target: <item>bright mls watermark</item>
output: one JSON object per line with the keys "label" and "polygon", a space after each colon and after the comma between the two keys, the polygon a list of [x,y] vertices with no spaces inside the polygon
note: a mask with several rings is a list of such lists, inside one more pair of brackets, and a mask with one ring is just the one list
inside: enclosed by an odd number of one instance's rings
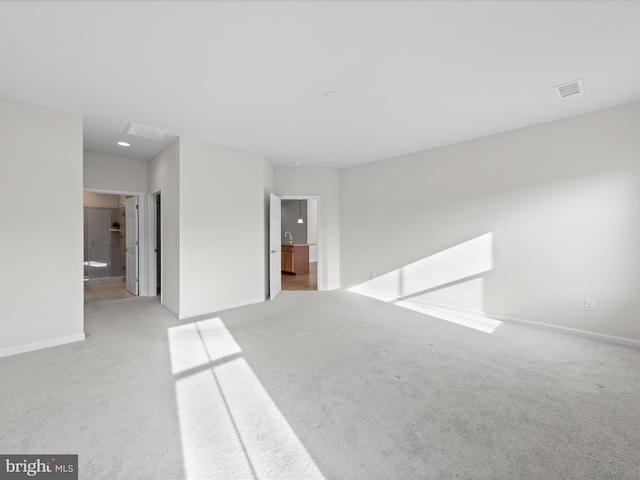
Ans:
{"label": "bright mls watermark", "polygon": [[36,479],[57,480],[78,480],[78,455],[0,455],[0,480]]}

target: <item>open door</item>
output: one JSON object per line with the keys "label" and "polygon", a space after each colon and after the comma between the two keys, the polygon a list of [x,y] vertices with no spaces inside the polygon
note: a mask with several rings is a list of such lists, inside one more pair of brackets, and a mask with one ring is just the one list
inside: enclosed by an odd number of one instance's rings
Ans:
{"label": "open door", "polygon": [[138,251],[139,247],[138,242],[138,197],[134,196],[126,200],[125,208],[126,226],[125,236],[126,246],[126,287],[129,292],[138,296]]}
{"label": "open door", "polygon": [[270,240],[269,244],[270,270],[270,299],[274,299],[281,290],[281,198],[273,194],[270,194]]}

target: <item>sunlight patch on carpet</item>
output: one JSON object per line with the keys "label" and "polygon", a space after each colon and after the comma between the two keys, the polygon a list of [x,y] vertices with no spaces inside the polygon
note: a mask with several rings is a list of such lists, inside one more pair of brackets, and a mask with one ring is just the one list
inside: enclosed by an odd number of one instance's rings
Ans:
{"label": "sunlight patch on carpet", "polygon": [[173,374],[179,373],[241,352],[240,348],[219,318],[213,318],[178,326],[168,329],[171,360]]}
{"label": "sunlight patch on carpet", "polygon": [[[482,277],[493,269],[493,259],[494,237],[493,232],[489,232],[426,257],[376,277],[372,271],[373,278],[348,289],[349,291],[463,326],[487,333],[491,333],[502,323],[483,314],[484,304],[484,283]],[[443,305],[454,305],[470,310],[464,311],[453,308],[448,308]]]}
{"label": "sunlight patch on carpet", "polygon": [[241,356],[242,350],[219,318],[212,318],[168,329],[172,371],[176,376],[175,387],[185,472],[188,479],[219,478],[263,479],[267,478],[324,480],[324,477],[245,359]]}
{"label": "sunlight patch on carpet", "polygon": [[408,301],[398,301],[395,305],[423,314],[473,329],[486,333],[491,333],[502,324],[502,322],[479,314],[470,313],[458,311],[441,307],[429,306]]}

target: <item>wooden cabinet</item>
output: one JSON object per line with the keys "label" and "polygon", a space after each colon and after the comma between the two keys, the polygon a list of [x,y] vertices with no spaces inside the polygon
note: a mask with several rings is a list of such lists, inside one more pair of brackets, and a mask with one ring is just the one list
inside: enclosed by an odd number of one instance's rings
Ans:
{"label": "wooden cabinet", "polygon": [[309,274],[309,245],[293,245],[282,245],[281,264],[281,269],[283,273],[300,274]]}
{"label": "wooden cabinet", "polygon": [[294,264],[294,255],[292,246],[282,246],[281,263],[281,268],[282,272],[295,273]]}

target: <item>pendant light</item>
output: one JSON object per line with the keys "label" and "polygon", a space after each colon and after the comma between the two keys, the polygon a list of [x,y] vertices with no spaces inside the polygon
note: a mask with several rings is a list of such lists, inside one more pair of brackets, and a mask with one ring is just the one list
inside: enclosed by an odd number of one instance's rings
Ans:
{"label": "pendant light", "polygon": [[301,200],[299,200],[299,213],[300,211],[299,217],[297,221],[298,224],[302,224],[304,223],[301,212]]}

